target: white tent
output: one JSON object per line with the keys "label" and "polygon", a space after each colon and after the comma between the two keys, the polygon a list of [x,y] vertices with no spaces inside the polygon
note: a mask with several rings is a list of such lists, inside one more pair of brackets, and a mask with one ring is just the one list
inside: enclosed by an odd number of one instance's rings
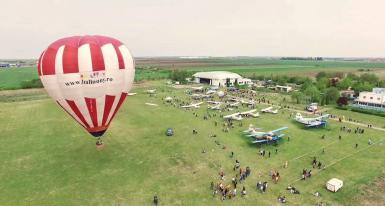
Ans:
{"label": "white tent", "polygon": [[342,188],[343,185],[343,181],[336,178],[334,178],[330,179],[326,184],[326,187],[329,191],[336,192],[341,188]]}

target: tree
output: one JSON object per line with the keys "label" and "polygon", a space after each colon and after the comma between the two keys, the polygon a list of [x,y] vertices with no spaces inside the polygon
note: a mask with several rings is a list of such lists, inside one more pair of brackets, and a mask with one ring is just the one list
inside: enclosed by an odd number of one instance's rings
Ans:
{"label": "tree", "polygon": [[346,97],[339,97],[337,101],[338,106],[344,106],[348,105],[348,98]]}
{"label": "tree", "polygon": [[325,99],[325,104],[330,104],[332,102],[336,102],[336,101],[339,97],[340,95],[338,89],[334,87],[329,87],[331,88],[326,89],[326,91],[324,95]]}
{"label": "tree", "polygon": [[326,78],[327,78],[327,76],[326,72],[322,71],[318,73],[317,72],[316,78],[318,82],[319,79]]}
{"label": "tree", "polygon": [[373,85],[367,82],[363,82],[359,81],[360,82],[356,82],[353,86],[354,89],[356,93],[363,91],[370,91],[373,87]]}
{"label": "tree", "polygon": [[288,82],[289,78],[288,76],[284,75],[278,75],[274,77],[273,80],[275,82],[280,85],[284,85]]}
{"label": "tree", "polygon": [[173,70],[170,74],[170,78],[174,81],[178,81],[182,83],[186,83],[187,82],[186,78],[190,77],[191,75],[190,73],[184,70]]}
{"label": "tree", "polygon": [[353,86],[353,79],[351,77],[347,77],[343,79],[344,80],[338,82],[336,86],[337,86],[338,89],[343,90],[348,89],[348,88]]}
{"label": "tree", "polygon": [[320,92],[316,86],[312,85],[308,87],[304,90],[304,94],[308,97],[309,97],[310,101],[313,102],[319,102],[321,95],[320,97]]}
{"label": "tree", "polygon": [[329,88],[329,80],[325,77],[323,78],[322,78],[318,80],[317,80],[316,84],[317,88],[321,91],[325,90],[328,86]]}
{"label": "tree", "polygon": [[313,83],[311,79],[307,77],[307,78],[304,79],[301,87],[301,91],[305,91],[306,88],[313,86]]}
{"label": "tree", "polygon": [[302,99],[303,101],[304,95],[302,92],[298,91],[295,91],[291,93],[291,96],[292,100],[296,102],[297,104],[301,103]]}
{"label": "tree", "polygon": [[379,78],[374,74],[365,73],[360,76],[360,81],[371,83],[377,85],[378,81],[379,83]]}

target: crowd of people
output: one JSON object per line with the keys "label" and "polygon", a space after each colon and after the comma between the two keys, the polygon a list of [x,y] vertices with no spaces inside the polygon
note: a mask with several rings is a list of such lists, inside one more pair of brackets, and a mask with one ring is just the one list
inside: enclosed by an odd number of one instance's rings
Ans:
{"label": "crowd of people", "polygon": [[[238,160],[236,160],[236,166],[234,167],[234,171],[237,166],[239,169],[239,173],[236,173],[234,177],[232,177],[231,182],[231,183],[226,184],[226,177],[224,172],[222,169],[219,173],[219,180],[220,181],[215,184],[213,180],[211,183],[211,189],[213,192],[213,197],[215,197],[219,195],[221,200],[231,199],[236,197],[237,195],[237,189],[238,184],[239,184],[246,180],[247,177],[251,174],[251,170],[250,167],[246,167],[245,169],[241,168]],[[242,186],[241,195],[242,197],[246,196],[246,189],[245,185]]]}
{"label": "crowd of people", "polygon": [[[220,197],[221,200],[234,199],[239,193],[238,189],[241,188],[240,196],[245,197],[247,193],[245,184],[243,184],[251,174],[251,167],[242,167],[239,160],[235,158],[235,161],[232,174],[228,175],[232,178],[227,179],[224,171],[222,170],[218,173],[219,179],[211,182],[211,189],[213,193],[213,197]],[[248,90],[240,90],[237,92],[230,92],[233,96],[248,99],[254,99],[256,103],[273,104],[273,102],[265,97],[256,98],[255,92],[252,92]],[[301,179],[304,180],[311,178],[313,169],[323,169],[323,165],[321,161],[317,161],[317,157],[314,157],[311,163],[312,169],[309,169],[304,168],[302,171]],[[215,126],[222,126],[222,131],[227,132],[237,126],[242,127],[242,123],[235,124],[233,120],[229,119],[222,122],[214,121]],[[346,126],[341,126],[339,131],[343,132],[359,134],[364,134],[365,129],[360,127],[353,129]],[[256,184],[256,190],[262,193],[266,192],[268,187],[268,181],[258,181]],[[270,173],[271,181],[276,184],[280,179],[280,173],[276,170],[271,170]],[[206,114],[200,116],[197,112],[192,112],[195,117],[203,118],[203,120],[208,120],[216,116],[216,113],[210,114],[208,110]],[[259,155],[263,157],[267,156],[271,157],[272,152],[260,148]],[[286,189],[291,194],[300,194],[298,189],[289,185]],[[287,203],[286,195],[279,194],[278,201],[281,203]],[[222,146],[222,149],[226,149],[226,146],[221,144],[218,140],[214,139],[214,143],[219,146]],[[176,99],[179,106],[189,104],[187,102]],[[154,204],[159,202],[158,196],[154,196]],[[284,161],[283,169],[288,167],[288,161]],[[356,122],[360,122],[348,117],[347,121]],[[230,158],[234,160],[234,152],[230,152]],[[316,206],[321,206],[326,205],[322,202],[318,202]],[[286,105],[283,106],[280,104],[284,108],[293,109],[293,107]],[[192,134],[198,134],[198,130],[194,129]],[[335,115],[330,115],[330,118],[339,118]],[[225,109],[230,109],[230,105],[226,104]],[[218,116],[223,119],[223,114],[219,113]],[[368,123],[368,128],[372,128],[372,125]],[[343,137],[339,135],[338,137],[340,141]],[[345,120],[341,116],[340,121]],[[325,135],[322,135],[322,139],[325,139]],[[372,144],[370,138],[368,144]],[[357,142],[354,147],[358,148]],[[275,153],[277,154],[278,150],[276,149]],[[215,138],[216,136],[210,136]],[[323,153],[325,150],[323,147]]]}

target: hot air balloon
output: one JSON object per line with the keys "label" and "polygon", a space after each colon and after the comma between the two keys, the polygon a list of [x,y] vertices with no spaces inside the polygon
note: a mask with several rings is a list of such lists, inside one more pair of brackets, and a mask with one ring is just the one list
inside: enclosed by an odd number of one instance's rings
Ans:
{"label": "hot air balloon", "polygon": [[118,40],[109,37],[96,35],[94,36],[74,36],[60,39],[54,42],[41,54],[38,64],[38,73],[43,84],[50,97],[92,135],[98,139],[105,133],[114,117],[124,101],[133,83],[135,72],[134,61],[127,47]]}

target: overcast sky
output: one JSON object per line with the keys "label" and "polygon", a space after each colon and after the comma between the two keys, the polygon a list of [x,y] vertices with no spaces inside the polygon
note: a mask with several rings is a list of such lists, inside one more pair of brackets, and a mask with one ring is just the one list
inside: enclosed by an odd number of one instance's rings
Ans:
{"label": "overcast sky", "polygon": [[83,0],[1,0],[0,25],[0,58],[38,58],[39,54],[52,42],[59,38],[73,35],[96,34],[111,36],[123,41],[136,57],[141,56],[327,56],[350,57],[385,57],[385,0],[222,0]]}

